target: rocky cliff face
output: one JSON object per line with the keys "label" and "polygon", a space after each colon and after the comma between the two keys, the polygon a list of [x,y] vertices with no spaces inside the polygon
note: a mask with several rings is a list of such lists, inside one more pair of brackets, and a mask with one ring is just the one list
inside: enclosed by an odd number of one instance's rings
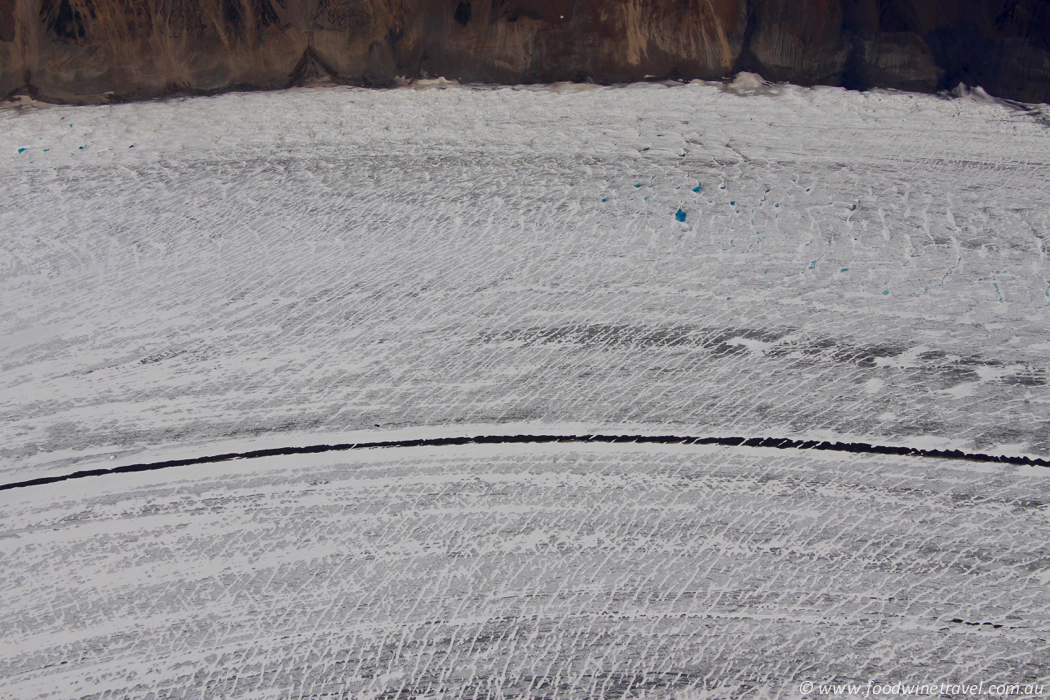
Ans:
{"label": "rocky cliff face", "polygon": [[464,81],[508,83],[578,80],[616,82],[655,78],[719,78],[747,69],[777,81],[930,91],[952,87],[959,82],[982,86],[995,95],[1027,101],[1050,101],[1050,3],[1045,0],[0,0],[0,94],[24,91],[50,101],[85,102],[143,98],[177,92],[208,92],[239,88],[268,88],[329,82],[388,86],[400,78],[443,77]]}

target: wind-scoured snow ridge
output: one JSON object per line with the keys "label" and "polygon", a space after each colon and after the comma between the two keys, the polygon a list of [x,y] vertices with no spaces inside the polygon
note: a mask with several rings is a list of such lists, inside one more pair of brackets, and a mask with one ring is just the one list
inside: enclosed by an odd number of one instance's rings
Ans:
{"label": "wind-scoured snow ridge", "polygon": [[958,460],[1026,466],[1050,467],[1050,460],[1030,457],[969,453],[958,450],[927,449],[851,442],[847,443],[783,438],[707,437],[668,435],[619,435],[601,434],[579,435],[480,435],[469,437],[461,436],[336,444],[323,444],[254,450],[248,452],[230,453],[78,471],[70,474],[44,477],[0,485],[0,491],[103,475],[140,472],[194,465],[271,457],[371,449],[536,443],[609,443],[701,445],[807,450]]}

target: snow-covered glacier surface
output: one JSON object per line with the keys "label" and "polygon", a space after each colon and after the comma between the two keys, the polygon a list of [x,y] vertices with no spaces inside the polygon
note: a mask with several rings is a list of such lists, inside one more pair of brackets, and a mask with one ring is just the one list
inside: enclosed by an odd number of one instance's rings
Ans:
{"label": "snow-covered glacier surface", "polygon": [[1042,471],[867,457],[846,460],[760,449],[554,445],[377,451],[347,459],[324,456],[247,460],[211,467],[99,478],[4,494],[0,624],[0,690],[15,698],[71,698],[714,697],[799,697],[805,682],[1050,683],[1050,543],[1047,539],[1050,481]]}
{"label": "snow-covered glacier surface", "polygon": [[[964,99],[763,85],[745,77],[734,84],[294,90],[89,108],[29,107],[0,115],[0,484],[118,465],[288,445],[499,433],[664,434],[834,440],[1047,458],[1050,454],[1050,121],[1045,108],[997,103],[974,92]],[[1050,683],[1050,469],[941,459],[706,446],[556,444],[411,448],[267,458],[0,490],[0,693],[16,697],[448,697],[797,696],[807,680]]]}

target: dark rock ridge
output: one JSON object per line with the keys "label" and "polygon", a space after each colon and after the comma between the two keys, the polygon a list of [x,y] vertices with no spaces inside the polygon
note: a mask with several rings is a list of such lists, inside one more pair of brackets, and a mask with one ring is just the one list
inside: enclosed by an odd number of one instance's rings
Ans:
{"label": "dark rock ridge", "polygon": [[928,91],[953,88],[959,82],[982,86],[994,95],[1029,102],[1050,102],[1050,0],[0,0],[0,94],[24,92],[47,101],[82,103],[138,99],[170,94],[332,83],[385,86],[403,79],[440,77],[466,82],[516,83],[589,80],[605,83],[650,79],[719,79],[747,69],[775,81]]}

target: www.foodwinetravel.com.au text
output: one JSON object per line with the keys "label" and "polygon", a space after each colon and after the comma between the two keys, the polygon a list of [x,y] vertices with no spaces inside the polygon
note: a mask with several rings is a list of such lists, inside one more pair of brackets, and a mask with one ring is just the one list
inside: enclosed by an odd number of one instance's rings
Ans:
{"label": "www.foodwinetravel.com.au text", "polygon": [[976,683],[936,683],[878,682],[870,681],[866,684],[850,683],[819,683],[811,681],[803,681],[798,688],[802,696],[831,696],[860,697],[883,696],[980,696],[1003,697],[1044,697],[1050,688],[1046,683],[1021,683],[987,682],[983,681]]}

